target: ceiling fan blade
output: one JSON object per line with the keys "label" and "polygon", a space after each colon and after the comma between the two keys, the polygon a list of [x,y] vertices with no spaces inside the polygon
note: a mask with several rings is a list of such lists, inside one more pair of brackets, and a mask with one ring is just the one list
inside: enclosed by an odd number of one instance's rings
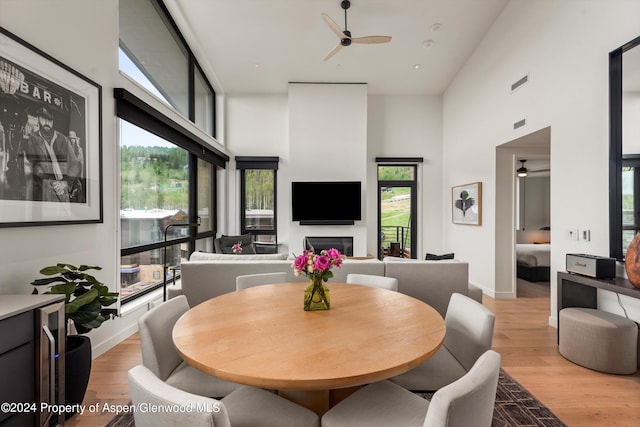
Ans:
{"label": "ceiling fan blade", "polygon": [[323,60],[326,61],[330,59],[333,56],[342,48],[342,44],[341,43],[337,43],[339,44],[331,50],[325,57]]}
{"label": "ceiling fan blade", "polygon": [[351,42],[354,43],[371,44],[386,43],[391,41],[392,37],[388,36],[367,36],[363,37],[351,38]]}
{"label": "ceiling fan blade", "polygon": [[529,169],[528,172],[531,173],[539,173],[550,172],[550,169],[545,169],[533,170]]}
{"label": "ceiling fan blade", "polygon": [[326,14],[321,14],[322,17],[327,24],[334,33],[341,39],[348,37],[344,34],[344,33],[342,29]]}

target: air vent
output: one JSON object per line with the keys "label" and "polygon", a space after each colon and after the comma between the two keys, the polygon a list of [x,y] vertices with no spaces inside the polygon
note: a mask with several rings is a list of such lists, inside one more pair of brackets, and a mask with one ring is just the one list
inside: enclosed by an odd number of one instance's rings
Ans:
{"label": "air vent", "polygon": [[521,119],[513,124],[513,128],[514,130],[522,127],[526,125],[526,119]]}
{"label": "air vent", "polygon": [[511,85],[511,89],[512,93],[514,91],[528,82],[530,76],[526,75],[525,76],[521,78],[517,81]]}

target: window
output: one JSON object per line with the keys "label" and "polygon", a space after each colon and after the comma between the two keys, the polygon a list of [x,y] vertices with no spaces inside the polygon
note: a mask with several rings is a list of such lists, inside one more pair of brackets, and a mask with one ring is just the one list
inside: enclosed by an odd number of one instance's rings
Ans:
{"label": "window", "polygon": [[276,197],[278,157],[252,157],[236,156],[236,166],[240,171],[240,211],[241,233],[246,234],[253,234],[257,252],[277,252],[277,242]]}
{"label": "window", "polygon": [[[140,73],[145,77],[145,81],[151,83],[154,89],[162,95],[162,99],[179,112],[188,118],[189,53],[160,3],[154,0],[128,0],[119,2],[119,30],[120,48],[129,61],[120,63],[120,69],[131,77],[136,79]],[[130,65],[135,66],[135,70],[130,69]]]}
{"label": "window", "polygon": [[[119,120],[121,199],[120,205],[121,247],[124,251],[121,260],[121,295],[124,300],[133,298],[138,294],[161,285],[164,277],[162,266],[164,261],[167,266],[179,265],[190,254],[187,242],[166,246],[166,241],[188,237],[189,233],[188,227],[166,227],[170,224],[189,223],[189,152],[124,120]],[[203,188],[211,182],[204,181]],[[207,214],[207,222],[211,222]],[[210,194],[205,199],[210,200]]]}
{"label": "window", "polygon": [[116,109],[119,120],[121,199],[121,294],[123,304],[164,284],[165,275],[169,283],[180,271],[172,268],[185,260],[196,247],[211,250],[216,231],[216,196],[215,192],[217,167],[224,167],[229,158],[225,154],[211,148],[204,142],[142,101],[123,89],[115,89]]}
{"label": "window", "polygon": [[195,103],[194,119],[195,125],[210,135],[214,135],[214,125],[213,121],[214,113],[214,92],[204,75],[198,67],[195,70],[194,104]]}
{"label": "window", "polygon": [[[211,148],[208,143],[125,90],[117,87],[114,92],[120,132],[121,166],[121,294],[123,303],[163,285],[165,275],[170,281],[178,271],[169,267],[179,265],[195,248],[212,251],[216,230],[216,173],[218,167],[224,168],[229,158],[223,153]],[[215,137],[215,91],[161,0],[127,0],[119,2],[119,67],[121,71],[205,132]]]}
{"label": "window", "polygon": [[161,0],[127,0],[119,2],[119,66],[120,70],[210,135],[215,136],[215,92]]}

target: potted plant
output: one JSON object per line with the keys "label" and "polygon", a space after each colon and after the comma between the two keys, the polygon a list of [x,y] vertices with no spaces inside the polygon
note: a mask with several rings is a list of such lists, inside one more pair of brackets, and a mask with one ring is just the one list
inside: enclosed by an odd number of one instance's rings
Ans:
{"label": "potted plant", "polygon": [[[98,327],[105,321],[109,319],[114,310],[105,308],[117,302],[118,293],[110,292],[107,286],[86,271],[93,270],[101,270],[101,267],[81,265],[77,267],[73,265],[61,263],[43,268],[40,273],[48,277],[34,280],[30,283],[35,286],[50,286],[44,294],[65,294],[65,317],[67,321],[67,334],[65,354],[65,404],[81,404],[87,387],[91,368],[91,342],[89,337],[75,334],[84,334]],[[75,414],[67,412],[66,419]],[[34,288],[33,293],[38,295],[38,289]]]}

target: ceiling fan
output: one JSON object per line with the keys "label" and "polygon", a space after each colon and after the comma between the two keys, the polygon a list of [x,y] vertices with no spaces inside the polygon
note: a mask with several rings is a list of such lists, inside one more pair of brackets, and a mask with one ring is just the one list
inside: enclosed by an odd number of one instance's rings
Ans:
{"label": "ceiling fan", "polygon": [[530,174],[533,173],[533,174],[538,173],[550,172],[550,169],[546,169],[532,170],[525,167],[525,162],[528,160],[523,159],[518,161],[522,162],[521,163],[521,167],[516,170],[517,176],[520,177],[527,177],[529,173]]}
{"label": "ceiling fan", "polygon": [[340,43],[325,56],[324,61],[326,61],[336,54],[343,46],[349,46],[353,43],[371,44],[386,43],[391,41],[392,37],[388,36],[375,36],[355,37],[351,37],[351,33],[347,28],[347,10],[350,8],[351,2],[347,0],[341,1],[341,6],[345,14],[345,20],[344,31],[326,14],[321,15],[324,20],[330,28],[340,39]]}

